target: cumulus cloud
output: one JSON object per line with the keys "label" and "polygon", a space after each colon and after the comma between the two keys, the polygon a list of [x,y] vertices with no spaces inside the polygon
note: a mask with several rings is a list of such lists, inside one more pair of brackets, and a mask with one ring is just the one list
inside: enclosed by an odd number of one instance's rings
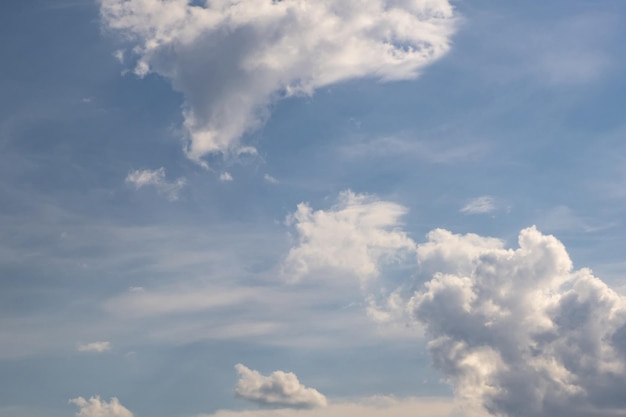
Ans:
{"label": "cumulus cloud", "polygon": [[136,170],[129,173],[125,179],[126,183],[130,184],[137,189],[148,186],[154,187],[161,194],[165,195],[170,201],[174,201],[178,200],[180,191],[186,184],[186,179],[182,177],[173,182],[166,181],[166,176],[165,169],[162,167],[156,170]]}
{"label": "cumulus cloud", "polygon": [[494,198],[490,196],[482,196],[470,200],[465,206],[460,209],[460,213],[471,214],[483,214],[492,212],[496,209],[495,202]]}
{"label": "cumulus cloud", "polygon": [[355,275],[362,280],[378,276],[382,264],[399,260],[406,252],[415,250],[415,243],[400,227],[400,218],[407,212],[406,208],[398,204],[379,200],[372,196],[345,191],[340,194],[337,203],[328,210],[313,211],[307,203],[298,204],[296,212],[287,217],[287,223],[295,228],[297,243],[289,252],[283,267],[288,277],[296,280],[314,271],[332,269]]}
{"label": "cumulus cloud", "polygon": [[75,417],[133,417],[133,413],[132,413],[120,403],[118,399],[114,397],[108,402],[101,400],[99,396],[93,396],[87,400],[83,397],[79,397],[69,400],[69,402],[79,407],[79,411],[75,413]]}
{"label": "cumulus cloud", "polygon": [[111,346],[110,342],[106,341],[102,341],[98,342],[94,342],[83,344],[78,344],[78,352],[91,352],[100,353],[105,352],[111,350]]}
{"label": "cumulus cloud", "polygon": [[275,371],[267,377],[254,370],[252,370],[241,364],[237,364],[235,367],[240,378],[235,388],[236,395],[242,398],[259,404],[276,406],[302,408],[313,408],[324,407],[328,404],[326,397],[313,388],[308,388],[301,384],[297,377],[294,373],[279,371]]}
{"label": "cumulus cloud", "polygon": [[136,59],[134,71],[139,76],[156,73],[170,80],[174,89],[183,93],[185,98],[184,123],[189,139],[186,150],[189,157],[199,162],[201,157],[210,153],[236,151],[242,135],[260,126],[268,116],[268,105],[277,98],[299,94],[311,94],[316,88],[351,79],[369,77],[385,81],[417,78],[420,70],[445,54],[450,48],[450,39],[455,30],[455,17],[449,0],[373,0],[369,1],[297,0],[280,1],[264,0],[207,0],[203,2],[184,0],[100,0],[101,19],[108,28],[121,32],[131,43],[130,48]]}
{"label": "cumulus cloud", "polygon": [[500,240],[472,235],[456,235],[444,230],[431,231],[428,241],[417,249],[420,262],[436,272],[421,291],[416,292],[408,304],[409,312],[424,325],[434,364],[454,386],[456,396],[475,415],[485,414],[511,417],[626,416],[626,397],[622,394],[626,382],[626,301],[586,269],[575,270],[563,244],[552,236],[544,235],[533,227],[520,231],[518,249],[507,249]]}

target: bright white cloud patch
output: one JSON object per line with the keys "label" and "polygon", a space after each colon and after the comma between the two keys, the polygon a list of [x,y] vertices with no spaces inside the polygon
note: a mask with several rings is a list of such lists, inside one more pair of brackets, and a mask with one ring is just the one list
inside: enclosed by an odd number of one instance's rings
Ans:
{"label": "bright white cloud patch", "polygon": [[490,196],[483,196],[472,199],[468,202],[463,208],[459,211],[466,214],[483,214],[492,212],[496,209],[495,202],[494,198]]}
{"label": "bright white cloud patch", "polygon": [[573,270],[571,261],[563,245],[555,237],[543,235],[533,227],[519,233],[519,249],[506,249],[501,241],[473,235],[457,235],[441,230],[431,232],[428,242],[418,248],[420,262],[436,272],[422,291],[416,293],[409,303],[409,311],[425,326],[428,343],[435,365],[453,384],[457,397],[467,405],[474,407],[473,416],[484,410],[492,415],[516,417],[626,416],[626,402],[623,389],[626,383],[626,301],[587,270]]}
{"label": "bright white cloud patch", "polygon": [[79,407],[79,411],[75,413],[75,417],[133,417],[133,413],[132,413],[120,403],[118,399],[114,397],[108,402],[101,400],[99,396],[94,396],[87,400],[81,396],[70,400],[69,402]]}
{"label": "bright white cloud patch", "polygon": [[109,28],[120,31],[133,43],[132,50],[138,59],[134,70],[140,77],[152,71],[172,81],[173,88],[185,95],[184,125],[190,138],[186,151],[189,157],[197,161],[204,155],[215,152],[235,151],[243,134],[258,127],[267,117],[269,103],[278,98],[302,93],[310,94],[317,88],[353,78],[370,77],[385,81],[415,78],[421,69],[442,56],[449,50],[451,37],[455,28],[453,9],[448,0],[373,0],[365,2],[357,0],[294,0],[282,1],[260,0],[207,0],[203,2],[184,0],[100,0],[102,19]]}
{"label": "bright white cloud patch", "polygon": [[256,403],[267,405],[302,408],[312,408],[325,407],[327,403],[326,397],[313,388],[308,388],[301,384],[294,373],[279,371],[275,371],[267,377],[254,370],[252,370],[241,364],[237,364],[235,367],[240,377],[235,389],[237,396]]}
{"label": "bright white cloud patch", "polygon": [[78,351],[83,352],[89,352],[100,353],[105,352],[111,350],[111,346],[110,342],[106,341],[101,341],[99,342],[94,342],[83,344],[78,344]]}
{"label": "bright white cloud patch", "polygon": [[298,279],[316,270],[334,269],[344,273],[354,274],[363,280],[378,276],[381,264],[398,260],[407,252],[415,249],[415,244],[400,228],[400,219],[408,210],[404,207],[395,203],[378,200],[372,196],[345,191],[339,195],[338,203],[329,209],[313,211],[307,203],[299,204],[296,212],[288,217],[287,224],[295,226],[297,243],[289,252],[284,264],[284,271],[290,279]]}
{"label": "bright white cloud patch", "polygon": [[186,179],[182,177],[173,182],[166,181],[166,176],[165,169],[162,167],[156,170],[136,170],[129,173],[125,180],[128,183],[132,185],[137,189],[148,186],[155,187],[159,193],[165,195],[170,201],[174,201],[178,200],[180,190],[186,185]]}

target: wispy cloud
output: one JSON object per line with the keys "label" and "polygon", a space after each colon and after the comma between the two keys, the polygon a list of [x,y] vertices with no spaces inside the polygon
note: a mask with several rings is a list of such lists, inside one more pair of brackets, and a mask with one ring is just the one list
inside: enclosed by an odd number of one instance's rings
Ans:
{"label": "wispy cloud", "polygon": [[415,158],[434,164],[448,164],[466,161],[481,157],[486,152],[487,144],[475,141],[463,144],[454,143],[450,144],[444,144],[439,141],[423,140],[403,135],[397,136],[386,136],[372,139],[362,138],[350,142],[339,147],[339,152],[343,157],[351,159],[391,157],[396,158],[402,157]]}
{"label": "wispy cloud", "polygon": [[358,398],[351,401],[343,401],[331,403],[325,408],[304,409],[245,410],[241,411],[220,410],[213,414],[201,415],[196,417],[350,417],[354,416],[367,417],[409,416],[422,417],[451,417],[459,414],[454,414],[454,405],[450,398],[425,398],[413,397],[397,399],[393,396],[380,396]]}
{"label": "wispy cloud", "polygon": [[231,174],[227,172],[220,173],[219,180],[223,182],[228,182],[233,181],[233,178]]}
{"label": "wispy cloud", "polygon": [[79,344],[77,348],[79,352],[87,352],[102,353],[111,350],[111,346],[110,342],[106,341],[101,341],[97,342],[93,342],[84,344]]}
{"label": "wispy cloud", "polygon": [[264,173],[264,179],[267,183],[274,184],[278,184],[279,182],[277,179],[270,175],[266,173],[265,175]]}
{"label": "wispy cloud", "polygon": [[495,199],[491,196],[481,196],[472,199],[465,205],[460,209],[460,212],[466,214],[483,214],[490,213],[496,210]]}
{"label": "wispy cloud", "polygon": [[126,183],[133,185],[136,190],[144,187],[151,186],[155,188],[161,194],[165,195],[168,200],[173,201],[178,200],[180,191],[186,186],[186,180],[183,176],[172,182],[167,181],[166,178],[165,168],[162,167],[156,170],[150,170],[148,169],[131,171],[125,179]]}

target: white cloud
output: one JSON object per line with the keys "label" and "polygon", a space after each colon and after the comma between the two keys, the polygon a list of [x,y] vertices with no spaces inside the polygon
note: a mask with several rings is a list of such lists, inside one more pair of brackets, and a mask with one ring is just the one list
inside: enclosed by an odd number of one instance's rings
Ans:
{"label": "white cloud", "polygon": [[446,399],[430,398],[420,398],[412,397],[401,399],[385,396],[375,396],[377,397],[364,398],[349,402],[348,401],[333,403],[324,408],[310,409],[283,409],[234,411],[222,410],[215,413],[197,417],[351,417],[355,416],[362,417],[389,417],[402,416],[425,417],[450,417],[454,416],[452,401]]}
{"label": "white cloud", "polygon": [[182,177],[173,182],[166,181],[165,175],[166,177],[165,169],[162,167],[156,170],[136,170],[129,173],[124,181],[134,186],[136,190],[147,186],[152,186],[156,188],[159,193],[165,195],[170,201],[174,201],[178,200],[180,190],[186,185],[186,179]]}
{"label": "white cloud", "polygon": [[626,301],[587,270],[573,270],[572,263],[563,245],[555,237],[543,235],[533,227],[519,233],[519,249],[506,249],[501,241],[473,235],[457,235],[441,230],[431,232],[428,242],[418,248],[420,262],[437,271],[422,291],[417,292],[408,304],[409,310],[425,327],[428,344],[435,365],[454,386],[456,396],[476,415],[482,412],[513,417],[626,416],[626,401],[623,395],[623,387],[626,383]]}
{"label": "white cloud", "polygon": [[307,203],[299,204],[296,212],[287,218],[287,224],[295,226],[297,243],[290,251],[284,263],[284,272],[291,279],[296,280],[316,270],[334,269],[344,273],[353,274],[363,280],[378,276],[381,264],[397,261],[407,252],[415,250],[415,244],[400,227],[399,219],[407,212],[407,208],[395,203],[378,200],[372,196],[345,191],[340,194],[336,205],[327,210],[313,211]]}
{"label": "white cloud", "polygon": [[69,400],[69,402],[79,407],[79,411],[75,413],[75,417],[133,417],[133,413],[132,413],[120,403],[118,399],[114,397],[108,402],[101,400],[99,396],[94,396],[87,400],[83,397],[79,397]]}
{"label": "white cloud", "polygon": [[207,0],[203,5],[185,0],[100,0],[102,19],[108,28],[122,32],[132,43],[131,49],[137,58],[134,72],[142,77],[151,71],[171,80],[173,88],[185,95],[184,125],[190,138],[186,150],[189,157],[199,162],[201,157],[210,153],[236,151],[242,135],[260,126],[268,116],[270,103],[281,97],[297,94],[310,94],[317,88],[350,79],[368,77],[386,81],[416,78],[420,70],[445,54],[450,49],[450,39],[455,30],[455,19],[452,7],[448,0],[373,0],[369,1],[297,0],[284,1],[256,0]]}
{"label": "white cloud", "polygon": [[254,370],[252,370],[241,364],[237,364],[235,367],[240,378],[235,388],[236,395],[242,398],[259,404],[276,406],[300,408],[313,408],[324,407],[328,404],[326,397],[315,389],[306,387],[302,385],[295,374],[290,372],[277,371],[273,372],[269,376],[265,376]]}
{"label": "white cloud", "polygon": [[233,178],[231,174],[227,172],[224,172],[220,174],[219,179],[220,181],[225,182],[233,181]]}
{"label": "white cloud", "polygon": [[112,350],[110,342],[106,341],[101,341],[99,342],[93,342],[85,344],[79,344],[77,349],[81,352],[91,352],[100,353]]}
{"label": "white cloud", "polygon": [[496,209],[495,202],[494,198],[490,196],[482,196],[470,200],[465,206],[460,209],[460,213],[471,214],[483,214],[492,212]]}
{"label": "white cloud", "polygon": [[266,173],[264,176],[264,180],[269,183],[272,184],[278,184],[279,182],[277,179],[270,175]]}

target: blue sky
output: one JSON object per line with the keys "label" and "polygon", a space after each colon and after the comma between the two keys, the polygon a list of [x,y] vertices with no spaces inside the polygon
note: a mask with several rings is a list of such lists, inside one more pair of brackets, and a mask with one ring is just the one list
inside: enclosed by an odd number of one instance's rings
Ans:
{"label": "blue sky", "polygon": [[488,416],[626,415],[620,387],[626,380],[625,221],[626,181],[623,109],[626,104],[626,4],[617,0],[528,2],[464,0],[310,1],[7,0],[0,5],[0,202],[0,414],[9,417],[223,417],[371,415]]}

